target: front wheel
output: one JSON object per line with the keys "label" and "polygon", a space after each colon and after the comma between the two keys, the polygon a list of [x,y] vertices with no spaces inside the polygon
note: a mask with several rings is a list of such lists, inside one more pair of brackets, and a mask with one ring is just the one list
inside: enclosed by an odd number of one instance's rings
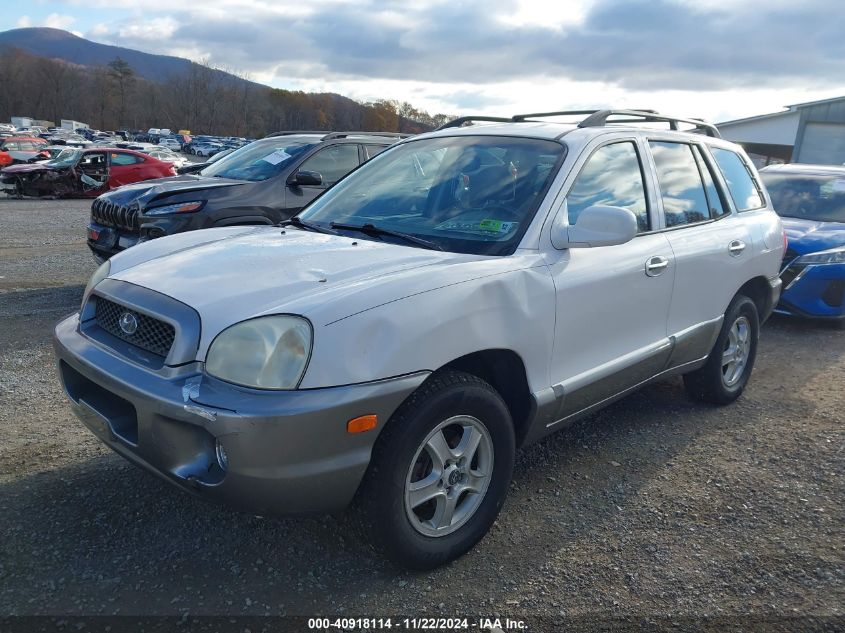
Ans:
{"label": "front wheel", "polygon": [[377,441],[369,468],[359,495],[365,520],[376,543],[396,562],[415,569],[431,569],[463,555],[486,534],[501,509],[512,476],[515,448],[514,431],[509,411],[501,397],[489,384],[474,375],[455,371],[444,371],[431,376],[395,413]]}
{"label": "front wheel", "polygon": [[728,307],[720,332],[705,365],[699,369],[684,375],[685,388],[690,396],[694,399],[715,404],[727,404],[734,401],[740,396],[749,380],[756,356],[760,328],[758,312],[755,303],[747,296],[737,295]]}

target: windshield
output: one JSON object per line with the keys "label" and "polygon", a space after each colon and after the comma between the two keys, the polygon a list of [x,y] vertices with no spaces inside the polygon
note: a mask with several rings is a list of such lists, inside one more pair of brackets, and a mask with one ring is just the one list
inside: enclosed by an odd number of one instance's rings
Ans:
{"label": "windshield", "polygon": [[275,138],[259,140],[241,148],[203,169],[201,175],[206,176],[252,181],[263,181],[277,176],[302,153],[313,147],[316,139],[306,139],[289,136],[284,136]]}
{"label": "windshield", "polygon": [[330,228],[332,223],[355,225],[371,224],[383,229],[400,232],[427,240],[448,251],[480,254],[503,255],[512,253],[530,223],[556,168],[564,153],[564,146],[558,142],[512,137],[468,136],[434,138],[408,142],[387,150],[329,190],[300,215],[303,220]]}
{"label": "windshield", "polygon": [[63,168],[72,166],[76,164],[82,155],[83,153],[80,149],[69,148],[61,150],[53,159],[44,162],[49,167]]}
{"label": "windshield", "polygon": [[782,216],[825,222],[845,222],[845,175],[828,175],[764,172],[760,174],[769,192],[775,211]]}

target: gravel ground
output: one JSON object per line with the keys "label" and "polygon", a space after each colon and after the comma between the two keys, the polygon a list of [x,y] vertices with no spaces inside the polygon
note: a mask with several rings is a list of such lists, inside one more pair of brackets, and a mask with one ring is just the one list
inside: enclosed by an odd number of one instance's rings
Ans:
{"label": "gravel ground", "polygon": [[787,621],[787,630],[845,630],[845,540],[843,422],[845,407],[845,334],[826,326],[775,318],[764,327],[754,378],[745,395],[731,407],[712,408],[687,401],[679,379],[654,385],[520,453],[508,502],[490,534],[468,555],[441,570],[419,574],[396,569],[359,540],[348,515],[284,520],[254,518],[198,501],[134,467],[104,448],[70,413],[54,371],[50,342],[52,323],[78,306],[83,286],[95,266],[83,243],[88,202],[0,201],[0,615],[165,614],[423,616],[485,615],[529,619],[535,630],[592,629],[605,618],[625,618],[634,623],[669,620],[680,631],[710,617],[746,630],[770,630]]}

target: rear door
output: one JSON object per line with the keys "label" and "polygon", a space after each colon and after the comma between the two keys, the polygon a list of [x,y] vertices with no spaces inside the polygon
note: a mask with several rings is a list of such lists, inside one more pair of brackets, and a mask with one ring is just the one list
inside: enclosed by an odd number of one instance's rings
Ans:
{"label": "rear door", "polygon": [[139,181],[144,179],[144,159],[133,154],[113,151],[109,153],[110,157],[109,186],[113,188]]}
{"label": "rear door", "polygon": [[639,234],[627,244],[593,248],[571,248],[562,252],[550,266],[556,289],[555,341],[550,376],[556,391],[565,396],[558,418],[563,419],[617,394],[659,373],[668,359],[670,343],[667,337],[667,315],[670,307],[675,269],[672,252],[665,234],[658,231],[654,195],[644,174],[643,147],[637,139],[622,137],[588,147],[586,160],[574,169],[579,172],[568,191],[562,212],[567,213],[569,224],[576,224],[580,213],[590,205],[612,205],[630,209],[638,219]]}
{"label": "rear door", "polygon": [[727,195],[717,183],[716,168],[708,152],[696,143],[650,138],[648,144],[667,238],[671,246],[676,264],[673,295],[669,315],[668,332],[676,344],[669,366],[674,367],[697,361],[708,355],[719,329],[723,315],[733,296],[744,281],[743,271],[754,252],[754,241],[747,225],[740,220],[732,209]]}

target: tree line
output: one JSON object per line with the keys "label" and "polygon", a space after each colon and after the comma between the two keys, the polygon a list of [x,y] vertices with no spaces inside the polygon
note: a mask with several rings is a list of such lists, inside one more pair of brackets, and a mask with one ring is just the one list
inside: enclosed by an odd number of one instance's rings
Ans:
{"label": "tree line", "polygon": [[258,137],[280,130],[351,130],[420,133],[437,127],[453,117],[443,114],[431,115],[406,103],[386,99],[364,104],[334,93],[309,93],[272,88],[250,81],[248,76],[214,67],[206,61],[190,64],[186,73],[154,82],[137,75],[126,61],[117,58],[104,66],[90,67],[33,55],[17,49],[0,50],[0,120],[7,121],[13,116],[26,116],[54,121],[57,126],[62,118],[82,121],[99,130],[146,130],[152,127],[190,130],[195,134]]}

